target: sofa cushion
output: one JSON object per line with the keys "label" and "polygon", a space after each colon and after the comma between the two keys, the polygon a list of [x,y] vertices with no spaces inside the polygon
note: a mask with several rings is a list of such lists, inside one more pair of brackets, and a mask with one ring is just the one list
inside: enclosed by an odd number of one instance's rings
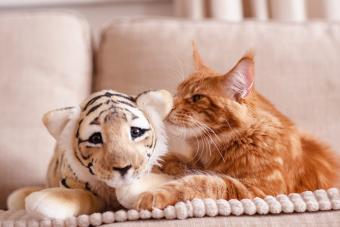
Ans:
{"label": "sofa cushion", "polygon": [[89,93],[92,70],[92,59],[90,35],[89,28],[83,20],[73,16],[60,13],[42,13],[30,14],[21,13],[21,14],[0,15],[0,107],[0,152],[1,156],[0,163],[0,208],[4,208],[7,195],[16,188],[27,185],[36,185],[44,183],[48,163],[53,151],[54,141],[42,124],[41,117],[46,111],[56,108],[77,104]]}
{"label": "sofa cushion", "polygon": [[97,74],[95,80],[95,89],[110,88],[136,94],[141,90],[157,88],[165,88],[173,91],[178,83],[189,73],[193,71],[192,50],[191,41],[195,40],[203,58],[207,64],[222,73],[227,71],[248,49],[254,49],[256,65],[256,87],[283,112],[293,119],[298,125],[316,135],[321,137],[340,152],[340,142],[339,138],[340,130],[339,118],[340,114],[340,25],[319,22],[303,23],[268,23],[249,21],[238,23],[233,23],[210,21],[194,21],[159,19],[124,19],[113,21],[109,27],[103,32],[96,60],[97,68]]}

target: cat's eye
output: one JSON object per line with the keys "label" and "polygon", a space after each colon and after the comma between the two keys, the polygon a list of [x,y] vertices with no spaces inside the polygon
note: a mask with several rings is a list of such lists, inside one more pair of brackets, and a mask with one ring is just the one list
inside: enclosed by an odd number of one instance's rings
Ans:
{"label": "cat's eye", "polygon": [[94,133],[89,137],[88,142],[92,143],[93,144],[101,144],[103,143],[102,136],[100,132],[95,132],[97,133]]}
{"label": "cat's eye", "polygon": [[137,127],[131,127],[130,132],[131,138],[134,139],[135,139],[143,135],[146,131],[146,129],[144,129]]}
{"label": "cat's eye", "polygon": [[202,99],[204,96],[200,94],[196,94],[191,97],[192,102],[194,102],[194,103]]}

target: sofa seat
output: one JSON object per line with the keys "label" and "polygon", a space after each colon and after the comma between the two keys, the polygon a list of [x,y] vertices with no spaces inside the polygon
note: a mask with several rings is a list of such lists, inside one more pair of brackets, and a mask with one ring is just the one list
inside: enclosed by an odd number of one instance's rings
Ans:
{"label": "sofa seat", "polygon": [[[261,227],[266,226],[272,226],[293,227],[297,226],[320,227],[324,226],[331,227],[336,227],[340,226],[340,210],[337,211],[323,211],[307,213],[282,214],[276,215],[271,214],[267,215],[258,215],[250,216],[246,215],[238,216],[191,218],[183,220],[169,220],[165,219],[155,220],[156,219],[145,220],[117,222],[109,224],[92,222],[92,224],[88,216],[81,218],[85,219],[79,222],[81,227],[94,226],[100,225],[107,227],[125,227],[132,226],[155,227],[177,227],[181,226],[190,227],[204,227],[229,226],[233,227],[246,226],[257,226]],[[77,221],[49,220],[48,219],[42,220],[28,215],[23,211],[19,211],[14,214],[7,211],[0,211],[0,223],[2,227],[25,226],[42,226],[46,227],[53,226],[53,227],[74,226]]]}

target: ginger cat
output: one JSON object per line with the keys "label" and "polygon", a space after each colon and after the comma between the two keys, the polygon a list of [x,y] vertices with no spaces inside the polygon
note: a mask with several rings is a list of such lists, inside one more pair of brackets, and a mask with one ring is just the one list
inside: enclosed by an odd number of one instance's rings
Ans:
{"label": "ginger cat", "polygon": [[[281,113],[265,98],[254,89],[254,60],[251,54],[245,55],[228,73],[221,75],[203,64],[198,52],[194,46],[194,59],[197,70],[178,86],[174,102],[174,107],[167,120],[169,128],[176,134],[180,133],[185,143],[180,145],[176,140],[177,152],[166,157],[163,163],[162,171],[169,174],[180,176],[180,178],[164,184],[141,195],[136,204],[136,209],[164,208],[179,201],[197,198],[230,199],[235,198],[239,199],[246,198],[261,197],[283,193],[299,192],[337,186],[340,172],[340,163],[339,158],[329,147],[318,140],[299,131],[291,120]],[[190,174],[187,169],[196,171]]]}

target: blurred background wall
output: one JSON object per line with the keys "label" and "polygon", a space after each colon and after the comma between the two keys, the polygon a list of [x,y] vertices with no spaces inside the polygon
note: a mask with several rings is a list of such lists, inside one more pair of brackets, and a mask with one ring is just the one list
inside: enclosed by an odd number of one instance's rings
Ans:
{"label": "blurred background wall", "polygon": [[58,11],[73,11],[85,17],[90,24],[94,32],[98,32],[110,22],[114,17],[129,16],[173,16],[173,0],[0,0],[0,13],[27,11],[41,11],[46,12],[47,10]]}
{"label": "blurred background wall", "polygon": [[110,21],[113,17],[124,16],[169,16],[182,17],[196,19],[210,18],[229,21],[240,21],[250,18],[260,20],[302,21],[321,18],[333,21],[340,21],[340,0],[0,0],[0,13],[19,11],[35,11],[58,10],[75,11],[84,16],[88,20],[95,31],[99,29]]}

